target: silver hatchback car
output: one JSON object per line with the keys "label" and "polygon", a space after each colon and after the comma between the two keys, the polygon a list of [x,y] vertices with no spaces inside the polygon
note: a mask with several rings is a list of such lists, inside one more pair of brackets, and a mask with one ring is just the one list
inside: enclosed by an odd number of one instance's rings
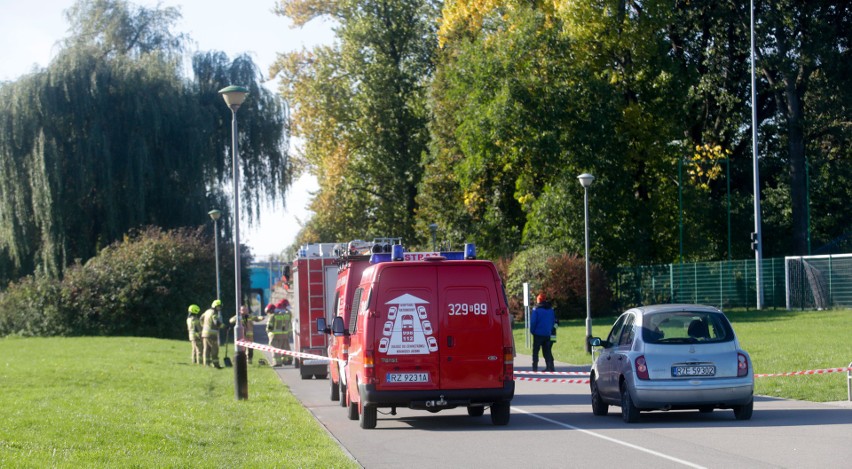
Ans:
{"label": "silver hatchback car", "polygon": [[590,339],[591,346],[598,347],[590,378],[592,408],[594,415],[607,416],[609,405],[621,406],[623,421],[630,423],[638,421],[640,411],[683,409],[697,409],[701,412],[711,412],[715,409],[732,409],[737,420],[748,420],[752,417],[754,380],[751,359],[747,352],[741,349],[732,327],[725,315],[716,308],[702,305],[670,304],[638,307],[626,311],[617,319],[605,341],[596,337]]}

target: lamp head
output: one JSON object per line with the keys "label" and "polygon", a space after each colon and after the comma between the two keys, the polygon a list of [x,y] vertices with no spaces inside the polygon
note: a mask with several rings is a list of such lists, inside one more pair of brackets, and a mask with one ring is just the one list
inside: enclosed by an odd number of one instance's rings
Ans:
{"label": "lamp head", "polygon": [[210,211],[209,210],[208,214],[212,220],[217,221],[221,216],[221,211],[217,210],[218,209],[214,209]]}
{"label": "lamp head", "polygon": [[235,111],[243,104],[248,93],[248,89],[244,87],[235,85],[231,85],[222,89],[217,92],[222,96],[229,108]]}
{"label": "lamp head", "polygon": [[580,175],[579,174],[578,179],[583,187],[586,188],[590,187],[595,178],[592,174],[584,173]]}

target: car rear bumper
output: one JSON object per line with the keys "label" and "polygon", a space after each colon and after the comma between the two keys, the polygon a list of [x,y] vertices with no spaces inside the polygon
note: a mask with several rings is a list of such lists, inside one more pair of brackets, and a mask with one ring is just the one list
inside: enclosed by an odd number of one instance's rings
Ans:
{"label": "car rear bumper", "polygon": [[686,408],[703,406],[726,407],[748,404],[753,398],[754,385],[752,379],[733,378],[735,379],[709,379],[668,380],[660,382],[646,381],[636,382],[631,390],[631,395],[635,406],[641,409],[679,408]]}
{"label": "car rear bumper", "polygon": [[414,409],[435,410],[447,409],[461,406],[476,405],[489,405],[495,402],[509,401],[514,397],[515,381],[504,382],[502,388],[469,389],[433,390],[376,390],[376,385],[358,385],[363,405],[371,405],[379,407],[406,407]]}

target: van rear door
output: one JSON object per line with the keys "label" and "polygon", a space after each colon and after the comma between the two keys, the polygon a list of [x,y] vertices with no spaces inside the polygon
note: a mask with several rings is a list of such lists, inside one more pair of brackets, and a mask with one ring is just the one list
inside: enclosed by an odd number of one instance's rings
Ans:
{"label": "van rear door", "polygon": [[503,360],[503,328],[499,313],[500,306],[495,285],[495,272],[492,264],[473,261],[457,261],[438,266],[441,270],[437,280],[440,303],[440,323],[439,342],[441,350],[441,389],[463,389],[492,388],[502,386]]}
{"label": "van rear door", "polygon": [[439,366],[440,352],[437,338],[440,306],[437,302],[437,273],[433,266],[398,263],[377,266],[382,269],[378,276],[374,291],[376,295],[376,318],[373,322],[375,357],[374,367],[377,380],[377,390],[427,390],[440,388]]}

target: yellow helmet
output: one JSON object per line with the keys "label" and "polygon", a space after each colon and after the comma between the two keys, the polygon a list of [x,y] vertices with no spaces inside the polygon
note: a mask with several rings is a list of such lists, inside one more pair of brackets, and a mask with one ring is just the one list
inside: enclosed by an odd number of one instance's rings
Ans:
{"label": "yellow helmet", "polygon": [[221,300],[217,299],[213,301],[211,305],[211,308],[214,308],[221,307],[222,303]]}
{"label": "yellow helmet", "polygon": [[197,314],[200,312],[200,308],[198,305],[194,304],[193,304],[189,306],[188,311],[189,313],[193,314]]}

